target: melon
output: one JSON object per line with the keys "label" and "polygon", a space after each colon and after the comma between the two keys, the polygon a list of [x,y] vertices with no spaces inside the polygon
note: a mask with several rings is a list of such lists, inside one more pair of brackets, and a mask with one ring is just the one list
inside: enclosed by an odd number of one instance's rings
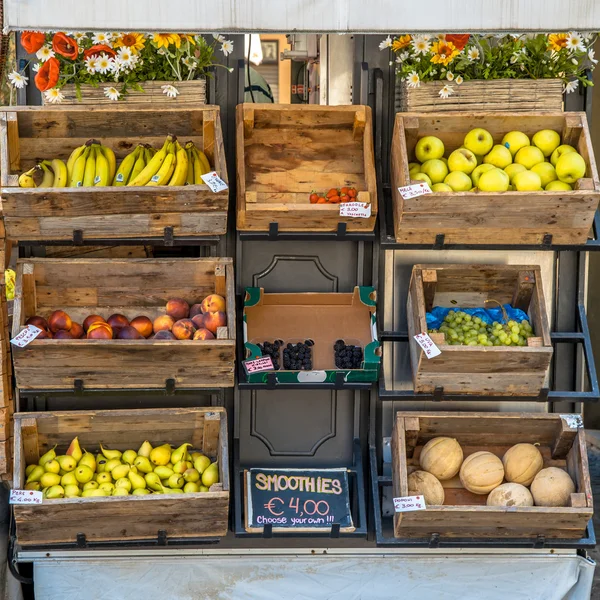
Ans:
{"label": "melon", "polygon": [[484,451],[480,451],[468,456],[464,461],[460,469],[460,480],[463,486],[468,490],[476,494],[487,494],[502,483],[504,476],[504,470],[502,462],[498,457],[490,452]]}
{"label": "melon", "polygon": [[443,486],[437,478],[431,474],[425,471],[418,470],[408,475],[408,486],[409,496],[419,495],[423,495],[427,506],[434,505],[442,505],[444,502],[445,495]]}
{"label": "melon", "polygon": [[489,493],[486,504],[489,506],[503,506],[507,507],[516,506],[534,506],[533,498],[529,490],[523,485],[515,483],[504,483],[495,488]]}
{"label": "melon", "polygon": [[516,483],[526,486],[529,486],[537,474],[543,467],[543,458],[541,453],[535,445],[527,443],[520,443],[511,447],[504,455],[502,461],[504,466],[506,481]]}
{"label": "melon", "polygon": [[461,466],[463,459],[463,451],[456,439],[445,437],[439,437],[429,440],[422,449],[419,460],[421,468],[435,476],[440,481],[451,479],[457,474]]}
{"label": "melon", "polygon": [[567,472],[557,467],[550,467],[541,470],[535,477],[531,485],[531,492],[536,506],[555,507],[563,507],[567,506],[569,502],[570,494],[575,492],[575,486],[573,481]]}

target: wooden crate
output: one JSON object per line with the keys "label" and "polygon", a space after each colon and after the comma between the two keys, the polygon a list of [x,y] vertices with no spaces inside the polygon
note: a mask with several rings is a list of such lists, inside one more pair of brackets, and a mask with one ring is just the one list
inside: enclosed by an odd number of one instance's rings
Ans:
{"label": "wooden crate", "polygon": [[18,541],[22,545],[46,545],[75,542],[78,534],[83,532],[88,542],[156,539],[159,531],[164,530],[168,538],[195,538],[225,536],[228,527],[229,483],[227,416],[225,408],[188,408],[22,413],[16,414],[14,443],[15,471],[13,487],[21,490],[24,486],[26,465],[38,462],[40,456],[56,444],[58,453],[64,453],[75,435],[88,451],[98,452],[100,443],[111,449],[137,449],[147,439],[154,446],[169,442],[174,448],[187,441],[219,464],[220,483],[212,485],[209,492],[178,495],[153,494],[145,496],[58,499],[46,501],[39,505],[14,505]]}
{"label": "wooden crate", "polygon": [[[336,232],[340,223],[345,223],[348,231],[373,231],[378,210],[371,113],[369,106],[334,106],[242,104],[237,106],[237,229],[243,231],[268,230],[271,223],[277,223],[279,231],[313,231]],[[358,201],[371,203],[371,218],[340,217],[338,204],[310,204],[309,195],[314,191],[325,195],[330,188],[340,188],[345,186],[354,187],[358,190]]]}
{"label": "wooden crate", "polygon": [[216,293],[226,297],[228,325],[217,330],[217,339],[204,341],[180,340],[36,340],[23,348],[13,348],[13,360],[17,387],[23,389],[71,389],[78,378],[88,388],[114,389],[165,388],[166,379],[175,379],[175,388],[230,387],[234,385],[235,339],[235,306],[233,264],[231,258],[203,258],[199,259],[20,259],[17,263],[17,276],[13,325],[13,337],[23,328],[26,320],[36,314],[46,317],[56,309],[64,310],[79,324],[89,314],[99,314],[105,318],[114,313],[122,313],[130,320],[138,315],[146,315],[152,319],[165,312],[166,301],[174,297],[181,297],[192,303],[201,301],[207,295]]}
{"label": "wooden crate", "polygon": [[544,459],[544,467],[558,467],[567,471],[575,483],[576,492],[571,495],[569,507],[486,507],[487,495],[474,494],[463,488],[458,476],[442,483],[445,493],[445,505],[431,506],[424,510],[394,514],[394,536],[401,538],[429,538],[435,533],[442,537],[479,538],[527,538],[542,535],[548,538],[583,538],[588,521],[593,517],[593,504],[583,425],[578,415],[467,412],[463,413],[443,412],[397,412],[392,438],[393,484],[395,497],[409,496],[407,478],[412,471],[419,469],[419,456],[424,443],[438,436],[448,436],[456,439],[463,449],[465,458],[478,451],[488,451],[501,458],[512,445],[519,443],[537,443]]}
{"label": "wooden crate", "polygon": [[[553,352],[550,337],[540,266],[498,265],[471,265],[450,264],[446,265],[414,265],[412,273],[407,304],[410,355],[415,392],[432,392],[442,387],[444,392],[484,395],[538,395],[544,384]],[[497,307],[486,303],[488,299],[504,304],[508,303],[528,313],[535,337],[529,338],[527,347],[508,347],[458,346],[446,344],[444,333],[432,334],[432,338],[442,353],[429,360],[412,336],[427,331],[426,313],[435,306],[464,308]]]}
{"label": "wooden crate", "polygon": [[227,173],[218,106],[132,105],[116,103],[106,106],[36,107],[7,107],[0,110],[0,178],[3,212],[8,238],[20,240],[73,240],[77,230],[84,239],[106,239],[164,237],[166,227],[173,227],[173,235],[190,237],[225,233],[228,207],[228,190],[214,194],[206,185],[166,186],[67,188],[18,188],[18,175],[44,159],[59,158],[66,161],[73,149],[93,138],[112,148],[119,161],[141,141],[160,148],[168,132],[174,134],[183,142],[193,140],[206,154],[217,173],[227,182]]}
{"label": "wooden crate", "polygon": [[437,113],[454,111],[517,112],[558,112],[563,110],[563,82],[559,79],[499,79],[497,80],[473,80],[465,81],[459,86],[455,82],[451,84],[454,91],[448,98],[441,98],[439,92],[448,82],[444,81],[422,82],[418,88],[410,88],[405,81],[400,83],[399,96],[399,110],[404,112]]}
{"label": "wooden crate", "polygon": [[[584,244],[588,238],[600,197],[600,185],[585,113],[572,112],[547,114],[499,113],[455,113],[433,114],[397,114],[392,141],[392,190],[396,241],[400,243],[434,244],[437,235],[442,233],[446,244],[541,244],[546,236],[551,235],[554,244]],[[397,188],[411,183],[408,163],[414,159],[414,147],[422,136],[433,135],[439,137],[446,147],[446,155],[462,145],[465,134],[475,127],[483,127],[491,133],[496,144],[500,143],[504,135],[511,130],[519,130],[530,136],[541,129],[552,129],[561,133],[562,143],[573,145],[584,158],[588,166],[585,178],[578,180],[573,191],[531,192],[440,192],[403,200]]]}

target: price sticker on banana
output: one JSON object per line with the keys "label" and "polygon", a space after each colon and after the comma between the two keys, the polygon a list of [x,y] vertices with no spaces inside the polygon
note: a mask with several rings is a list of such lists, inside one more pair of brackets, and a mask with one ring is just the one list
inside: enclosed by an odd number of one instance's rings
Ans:
{"label": "price sticker on banana", "polygon": [[344,217],[361,218],[369,218],[371,215],[371,203],[353,202],[346,202],[340,204],[340,209],[339,214]]}
{"label": "price sticker on banana", "polygon": [[441,351],[433,341],[430,336],[426,333],[421,333],[414,336],[414,338],[422,349],[423,349],[428,359],[432,358],[441,354]]}
{"label": "price sticker on banana", "polygon": [[21,348],[25,347],[35,339],[42,331],[42,329],[30,324],[26,327],[18,334],[14,338],[10,340],[11,343]]}
{"label": "price sticker on banana", "polygon": [[398,186],[398,190],[403,198],[405,200],[423,195],[432,193],[432,190],[426,182],[421,182],[405,186],[399,187]]}
{"label": "price sticker on banana", "polygon": [[228,189],[228,185],[219,177],[215,170],[214,171],[201,175],[202,179],[209,188],[215,193],[226,190]]}
{"label": "price sticker on banana", "polygon": [[41,491],[29,490],[14,490],[14,489],[10,491],[9,500],[9,504],[42,504],[43,494]]}
{"label": "price sticker on banana", "polygon": [[394,507],[396,512],[406,512],[420,510],[425,510],[426,506],[424,496],[420,495],[416,496],[402,497],[393,498]]}

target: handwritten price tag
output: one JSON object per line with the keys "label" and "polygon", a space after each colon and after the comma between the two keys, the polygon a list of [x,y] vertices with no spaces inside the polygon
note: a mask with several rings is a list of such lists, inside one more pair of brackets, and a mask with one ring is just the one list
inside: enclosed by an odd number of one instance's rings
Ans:
{"label": "handwritten price tag", "polygon": [[25,490],[14,490],[14,489],[10,491],[9,504],[42,504],[43,495],[41,491]]}
{"label": "handwritten price tag", "polygon": [[411,185],[399,187],[398,190],[403,198],[404,200],[427,194],[433,193],[429,186],[425,181],[420,183],[412,184]]}
{"label": "handwritten price tag", "polygon": [[12,339],[9,341],[13,344],[19,347],[24,347],[34,340],[42,331],[42,329],[30,324]]}
{"label": "handwritten price tag", "polygon": [[424,351],[428,359],[432,358],[441,354],[441,351],[436,345],[427,333],[421,333],[414,336],[414,338],[420,346]]}
{"label": "handwritten price tag", "polygon": [[344,217],[361,218],[369,218],[371,215],[371,203],[351,202],[346,203],[340,203],[340,210],[339,214]]}
{"label": "handwritten price tag", "polygon": [[200,176],[202,179],[211,190],[212,192],[216,193],[222,191],[229,189],[228,188],[227,184],[221,179],[215,171],[213,171],[208,173]]}
{"label": "handwritten price tag", "polygon": [[249,360],[242,361],[247,374],[264,371],[274,370],[274,366],[272,360],[270,356],[265,356],[260,358]]}
{"label": "handwritten price tag", "polygon": [[425,510],[426,506],[424,496],[421,495],[417,496],[413,496],[405,497],[393,498],[394,508],[395,506],[395,512],[406,512],[420,510]]}

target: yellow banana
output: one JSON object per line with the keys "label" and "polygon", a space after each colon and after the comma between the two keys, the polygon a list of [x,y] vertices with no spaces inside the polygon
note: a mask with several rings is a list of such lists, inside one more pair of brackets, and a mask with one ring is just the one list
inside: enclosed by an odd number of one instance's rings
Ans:
{"label": "yellow banana", "polygon": [[191,147],[190,149],[186,143],[186,153],[188,161],[188,165],[186,179],[186,184],[189,185],[194,184],[194,168],[193,157],[191,151]]}
{"label": "yellow banana", "polygon": [[84,151],[76,160],[73,166],[72,174],[69,181],[69,187],[80,187],[83,185],[83,181],[86,165],[86,160],[91,150],[88,146]]}
{"label": "yellow banana", "polygon": [[39,186],[44,188],[53,187],[54,181],[54,175],[53,171],[49,168],[49,161],[44,161],[39,165],[43,171],[43,177],[42,181]]}
{"label": "yellow banana", "polygon": [[146,165],[151,160],[156,153],[155,149],[149,146],[148,145],[145,149],[145,159]]}
{"label": "yellow banana", "polygon": [[204,170],[204,174],[208,173],[212,171],[209,160],[208,159],[204,153],[195,146],[194,147],[194,148],[198,155],[199,159],[203,166]]}
{"label": "yellow banana", "polygon": [[160,151],[158,151],[146,165],[144,169],[139,174],[134,180],[133,177],[127,185],[130,186],[142,186],[147,184],[158,172],[161,168],[167,156],[169,147],[173,140],[173,136],[168,135]]}
{"label": "yellow banana", "polygon": [[131,173],[128,181],[132,181],[140,174],[147,164],[146,155],[146,151],[143,147],[139,151],[138,156]]}
{"label": "yellow banana", "polygon": [[109,182],[112,182],[115,176],[116,170],[116,157],[113,150],[106,146],[100,145],[100,152],[106,159],[108,163]]}
{"label": "yellow banana", "polygon": [[97,146],[91,146],[86,162],[85,166],[83,182],[83,187],[92,187],[94,184],[96,165],[96,160]]}
{"label": "yellow banana", "polygon": [[188,171],[188,160],[186,150],[176,140],[175,144],[176,156],[176,165],[172,176],[168,183],[169,186],[181,186],[185,184]]}
{"label": "yellow banana", "polygon": [[96,152],[96,160],[95,169],[94,186],[107,186],[112,179],[110,177],[110,165],[109,161],[103,152],[101,147],[97,147]]}
{"label": "yellow banana", "polygon": [[26,188],[33,188],[37,187],[33,177],[34,173],[40,169],[37,165],[27,171],[21,174],[18,179],[19,187]]}
{"label": "yellow banana", "polygon": [[54,187],[66,187],[68,183],[68,170],[66,164],[62,160],[58,159],[53,159],[51,162],[51,167],[54,173]]}
{"label": "yellow banana", "polygon": [[205,184],[201,177],[201,175],[205,174],[204,166],[201,162],[195,147],[192,147],[191,152],[193,156],[194,162],[194,183],[198,185]]}
{"label": "yellow banana", "polygon": [[119,167],[112,181],[112,185],[117,186],[125,186],[130,176],[140,152],[140,146],[138,146],[124,158]]}
{"label": "yellow banana", "polygon": [[77,159],[81,156],[86,149],[88,145],[84,144],[78,147],[73,150],[68,159],[67,162],[68,179],[71,180],[75,163]]}
{"label": "yellow banana", "polygon": [[159,170],[150,180],[146,185],[149,186],[155,186],[166,185],[172,175],[176,158],[173,149],[173,144],[169,144],[169,150]]}

